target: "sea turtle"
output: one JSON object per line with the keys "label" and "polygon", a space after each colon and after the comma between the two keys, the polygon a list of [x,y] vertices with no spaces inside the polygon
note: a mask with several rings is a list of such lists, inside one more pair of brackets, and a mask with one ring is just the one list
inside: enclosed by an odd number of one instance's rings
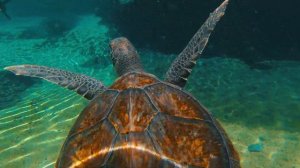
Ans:
{"label": "sea turtle", "polygon": [[217,23],[224,14],[228,1],[226,0],[213,12],[172,64],[166,75],[166,79],[162,81],[153,75],[145,72],[141,66],[138,53],[130,42],[124,37],[116,38],[110,42],[111,58],[117,73],[120,77],[107,89],[100,81],[83,75],[47,67],[32,65],[24,65],[12,66],[5,68],[19,75],[38,77],[42,78],[75,91],[91,101],[88,106],[84,109],[73,126],[61,150],[56,164],[56,168],[68,167],[77,168],[109,167],[136,168],[175,167],[236,168],[240,167],[238,155],[223,129],[220,125],[204,107],[190,94],[182,90],[190,73],[206,44],[212,31]]}

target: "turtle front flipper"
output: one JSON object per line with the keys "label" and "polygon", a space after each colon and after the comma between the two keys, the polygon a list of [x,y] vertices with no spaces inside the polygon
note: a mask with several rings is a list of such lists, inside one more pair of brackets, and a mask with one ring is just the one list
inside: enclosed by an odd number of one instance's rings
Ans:
{"label": "turtle front flipper", "polygon": [[4,69],[12,72],[17,75],[21,75],[25,76],[36,77],[41,78],[56,84],[64,87],[70,90],[76,91],[78,94],[84,96],[86,99],[91,100],[97,95],[103,92],[106,88],[101,82],[93,78],[80,74],[78,74],[58,69],[56,69],[44,66],[30,65],[16,65],[18,66],[13,66],[5,67]]}
{"label": "turtle front flipper", "polygon": [[186,83],[187,79],[196,63],[197,60],[200,56],[208,41],[211,33],[214,29],[216,25],[221,18],[225,13],[226,8],[229,0],[225,0],[213,13],[211,13],[207,20],[205,22],[192,38],[188,44],[185,48],[177,57],[174,61],[169,69],[166,74],[166,81],[181,87],[184,87]]}

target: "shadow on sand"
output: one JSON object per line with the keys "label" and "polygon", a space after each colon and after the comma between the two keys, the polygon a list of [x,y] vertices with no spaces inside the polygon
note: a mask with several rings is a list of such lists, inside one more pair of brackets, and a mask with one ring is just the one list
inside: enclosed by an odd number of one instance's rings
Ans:
{"label": "shadow on sand", "polygon": [[22,101],[22,93],[27,89],[31,87],[35,84],[39,82],[39,80],[33,78],[21,76],[16,76],[10,72],[6,71],[0,71],[0,110],[14,106],[17,102]]}

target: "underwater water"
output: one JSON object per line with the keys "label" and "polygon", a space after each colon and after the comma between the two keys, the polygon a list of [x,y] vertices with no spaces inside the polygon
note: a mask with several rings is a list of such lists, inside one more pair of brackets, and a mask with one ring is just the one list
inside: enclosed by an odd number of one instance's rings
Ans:
{"label": "underwater water", "polygon": [[[7,66],[22,64],[35,64],[58,68],[91,76],[102,81],[107,86],[111,85],[117,77],[109,56],[108,41],[112,39],[110,27],[98,16],[90,15],[81,15],[76,18],[76,23],[69,27],[55,20],[50,20],[46,17],[29,16],[23,17],[18,16],[9,21],[0,20],[0,137],[0,167],[11,168],[27,167],[48,168],[53,167],[58,156],[61,147],[71,127],[82,110],[89,102],[85,99],[73,92],[43,80],[33,78],[17,76],[2,69]],[[270,60],[259,63],[263,68],[254,68],[237,58],[215,55],[215,57],[200,59],[192,73],[185,89],[190,92],[204,105],[208,108],[222,125],[228,134],[240,156],[242,168],[260,168],[264,167],[277,168],[287,167],[294,168],[300,167],[300,103],[300,61],[280,61]],[[142,49],[138,48],[145,70],[157,76],[162,79],[171,62],[176,56],[175,54],[165,54],[148,49]]]}

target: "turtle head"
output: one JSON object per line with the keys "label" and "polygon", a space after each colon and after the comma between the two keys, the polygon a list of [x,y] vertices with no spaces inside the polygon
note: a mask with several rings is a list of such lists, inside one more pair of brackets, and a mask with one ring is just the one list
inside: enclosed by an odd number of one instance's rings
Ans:
{"label": "turtle head", "polygon": [[110,44],[111,54],[111,58],[114,66],[119,76],[121,76],[126,73],[134,71],[143,71],[140,61],[139,55],[134,47],[128,39],[124,37],[121,37],[111,40]]}

